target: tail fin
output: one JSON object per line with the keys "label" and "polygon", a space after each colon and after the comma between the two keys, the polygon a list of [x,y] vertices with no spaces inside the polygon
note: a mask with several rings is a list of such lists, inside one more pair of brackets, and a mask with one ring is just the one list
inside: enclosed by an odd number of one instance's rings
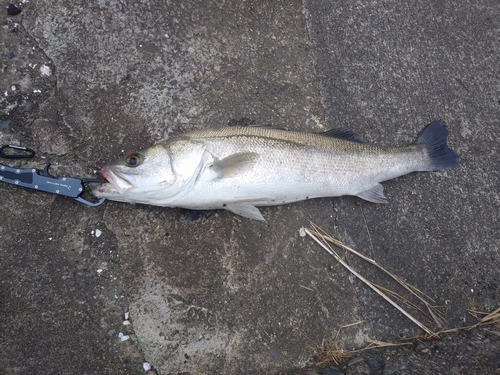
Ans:
{"label": "tail fin", "polygon": [[436,120],[427,125],[419,134],[416,143],[424,145],[431,160],[429,167],[425,170],[430,171],[436,171],[448,168],[452,168],[458,166],[459,162],[457,154],[447,146],[446,141],[449,132],[440,120]]}

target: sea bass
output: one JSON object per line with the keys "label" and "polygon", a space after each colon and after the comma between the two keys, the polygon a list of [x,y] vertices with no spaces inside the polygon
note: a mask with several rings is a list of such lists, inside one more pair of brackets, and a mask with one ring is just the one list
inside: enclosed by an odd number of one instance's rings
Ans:
{"label": "sea bass", "polygon": [[116,162],[102,168],[101,177],[107,182],[93,190],[96,197],[119,201],[198,210],[225,209],[242,216],[257,220],[264,220],[257,206],[279,205],[314,198],[353,195],[374,203],[387,203],[380,182],[416,171],[435,171],[459,166],[458,156],[446,144],[448,131],[440,121],[435,121],[423,128],[415,142],[403,147],[390,147],[360,143],[351,133],[343,131],[330,131],[323,133],[310,133],[290,131],[268,127],[247,126],[197,130],[166,140],[148,148],[135,152]]}

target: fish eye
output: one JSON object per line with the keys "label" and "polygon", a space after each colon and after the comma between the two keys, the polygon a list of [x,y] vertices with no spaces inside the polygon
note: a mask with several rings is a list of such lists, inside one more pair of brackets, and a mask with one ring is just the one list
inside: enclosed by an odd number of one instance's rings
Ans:
{"label": "fish eye", "polygon": [[126,157],[125,161],[128,167],[136,167],[141,164],[142,159],[140,155],[136,153],[133,153]]}

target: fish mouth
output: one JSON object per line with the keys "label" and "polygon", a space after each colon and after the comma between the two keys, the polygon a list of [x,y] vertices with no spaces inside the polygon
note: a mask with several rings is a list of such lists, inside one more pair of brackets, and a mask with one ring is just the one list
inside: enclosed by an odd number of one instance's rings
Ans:
{"label": "fish mouth", "polygon": [[98,188],[98,193],[103,193],[116,191],[120,194],[123,194],[127,191],[135,187],[126,177],[123,173],[115,172],[110,169],[103,167],[100,173],[101,178],[106,182]]}

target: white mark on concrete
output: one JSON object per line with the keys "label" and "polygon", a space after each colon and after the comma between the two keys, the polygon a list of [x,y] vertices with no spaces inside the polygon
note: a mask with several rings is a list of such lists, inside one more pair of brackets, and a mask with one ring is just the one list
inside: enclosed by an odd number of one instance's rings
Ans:
{"label": "white mark on concrete", "polygon": [[118,336],[122,342],[127,340],[131,337],[129,335],[123,334],[121,331]]}
{"label": "white mark on concrete", "polygon": [[46,65],[42,65],[39,70],[42,76],[49,76],[53,73],[52,72],[50,67]]}

